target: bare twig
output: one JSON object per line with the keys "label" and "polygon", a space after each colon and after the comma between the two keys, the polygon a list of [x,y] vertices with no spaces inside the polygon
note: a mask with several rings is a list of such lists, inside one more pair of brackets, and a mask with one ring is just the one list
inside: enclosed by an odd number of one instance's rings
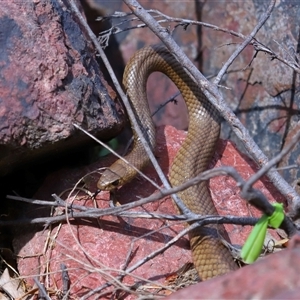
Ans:
{"label": "bare twig", "polygon": [[[159,24],[174,22],[179,24],[175,26],[184,26],[193,25],[202,26],[218,31],[226,33],[244,40],[247,38],[241,33],[237,32],[211,24],[199,21],[189,19],[177,18],[169,16],[157,10],[150,9],[146,11],[150,14],[156,19]],[[275,59],[296,71],[294,72],[300,73],[300,68],[299,64],[292,56],[290,60],[284,58],[268,47],[264,45],[259,41],[253,37],[249,44],[253,45],[254,49],[258,52],[263,52],[269,55],[273,61]],[[133,26],[128,26],[125,28],[120,28],[119,26],[132,21],[141,21],[137,18],[129,18],[131,19],[126,19],[107,30],[102,32],[99,37],[99,40],[104,47],[106,47],[108,43],[109,37],[112,34],[117,34],[126,31],[141,28],[147,27],[147,24],[143,23]],[[132,13],[116,12],[114,14],[106,18],[101,19],[114,18],[127,18],[132,15]],[[273,41],[278,44],[281,49],[282,47],[277,41]],[[164,18],[160,20],[158,18]]]}
{"label": "bare twig", "polygon": [[[219,223],[225,224],[228,223],[240,225],[253,225],[256,219],[254,218],[247,218],[231,216],[209,216],[211,215],[204,216],[194,215],[194,217],[190,219],[183,215],[174,215],[158,214],[146,212],[130,212],[126,213],[126,210],[146,204],[147,203],[157,200],[160,196],[153,194],[152,196],[130,203],[130,208],[126,205],[128,204],[116,207],[104,209],[92,208],[81,209],[81,206],[75,206],[83,211],[79,212],[69,211],[67,214],[68,218],[77,219],[93,219],[109,215],[136,218],[144,218],[186,222],[198,220],[205,223],[205,225],[212,223],[214,224]],[[43,224],[48,225],[66,221],[66,215],[59,215],[61,216],[46,217],[30,219],[25,219],[14,221],[0,221],[0,226],[7,226],[29,224]],[[13,200],[22,201],[26,199],[27,203],[31,199],[28,199],[16,196],[8,196],[6,197]],[[57,202],[49,202],[56,207]],[[37,205],[39,200],[35,200],[35,204]],[[68,205],[68,207],[73,208],[73,205]],[[63,205],[59,204],[60,208]]]}
{"label": "bare twig", "polygon": [[[150,196],[140,200],[117,207],[112,207],[105,209],[99,209],[91,208],[86,211],[77,206],[81,212],[70,212],[65,216],[57,216],[50,218],[38,218],[31,220],[31,223],[43,223],[47,225],[65,220],[65,218],[98,218],[107,215],[118,215],[122,214],[124,216],[125,211],[145,204],[157,200],[173,193],[176,193],[189,187],[197,184],[201,181],[210,179],[217,176],[224,175],[231,176],[236,181],[242,192],[242,196],[250,202],[253,205],[267,215],[271,215],[275,209],[273,207],[268,201],[264,195],[259,191],[251,187],[251,185],[247,184],[234,168],[230,167],[221,167],[206,171],[181,185],[170,189],[162,189]],[[292,145],[289,145],[288,149],[284,149],[276,158],[259,173],[257,180],[271,167],[271,163],[275,164],[281,158],[291,149]],[[296,229],[291,221],[286,217],[284,223],[283,221],[282,229],[286,230],[289,236],[295,234]],[[173,216],[174,220],[203,220],[204,217],[192,214],[192,217],[180,216]],[[219,217],[222,219],[215,218],[214,220],[210,219],[213,224],[217,219],[219,223],[225,223],[226,221],[224,217]],[[9,198],[15,200],[22,200],[23,198],[15,196],[6,196]],[[62,200],[53,202],[53,205],[63,205]],[[229,222],[234,222],[238,219],[231,218]],[[73,206],[65,204],[65,208],[70,208]],[[10,225],[10,222],[6,221],[4,225]],[[154,213],[149,215],[154,218]],[[250,181],[254,183],[252,176]],[[32,202],[37,203],[37,199]],[[238,217],[239,223],[241,221]],[[131,215],[132,218],[135,215]],[[160,214],[158,217],[162,217]]]}
{"label": "bare twig", "polygon": [[269,7],[266,12],[266,13],[263,14],[258,23],[255,27],[250,34],[243,42],[234,52],[222,67],[214,81],[214,85],[218,85],[229,67],[237,57],[247,46],[253,39],[260,29],[262,27],[269,17],[272,11],[275,4],[275,1],[271,1]]}
{"label": "bare twig", "polygon": [[74,123],[73,126],[85,133],[87,135],[98,143],[102,146],[109,150],[109,151],[117,157],[125,162],[130,165],[133,169],[137,171],[138,174],[144,178],[154,186],[155,188],[160,189],[160,186],[158,185],[152,180],[148,177],[141,171],[131,164],[125,159],[116,152],[110,147],[94,136],[88,132],[80,126]]}
{"label": "bare twig", "polygon": [[159,106],[156,111],[153,112],[151,116],[153,117],[155,114],[169,103],[172,102],[175,104],[177,104],[176,96],[177,97],[182,93],[178,92],[165,101],[164,102],[164,103]]}
{"label": "bare twig", "polygon": [[[181,238],[189,232],[199,226],[199,224],[200,223],[195,223],[183,230],[168,242],[158,249],[152,252],[142,259],[140,260],[130,267],[126,269],[126,274],[129,274],[138,268],[158,255],[162,253],[173,245]],[[93,291],[87,295],[90,296],[93,294],[97,293],[110,286],[112,284],[108,282]],[[125,275],[123,274],[122,274],[117,277],[117,280],[121,280],[121,278]],[[201,222],[202,223],[200,226],[204,226],[205,224]],[[86,299],[88,298],[83,298]]]}
{"label": "bare twig", "polygon": [[[106,279],[108,283],[106,287],[113,285],[117,287],[123,288],[125,290],[132,293],[133,291],[128,289],[128,287],[119,280],[120,276],[124,276],[127,275],[134,278],[135,279],[146,282],[153,283],[153,281],[148,280],[137,275],[131,273],[126,270],[123,270],[106,266],[103,264],[99,267],[92,265],[87,262],[83,261],[79,259],[74,256],[70,256],[69,254],[65,254],[65,256],[69,259],[74,261],[78,263],[84,267],[86,271],[90,272],[91,273],[95,272],[99,274],[105,279]],[[164,289],[173,290],[163,285],[158,282],[156,284]],[[60,245],[61,247],[66,248],[66,246],[62,243],[60,241],[56,241],[56,243]],[[90,293],[79,299],[89,299]],[[115,277],[116,272],[122,274],[118,277]],[[94,290],[90,292],[92,293],[90,294],[94,294]]]}
{"label": "bare twig", "polygon": [[70,277],[69,277],[67,268],[65,264],[61,263],[60,267],[61,267],[62,274],[61,278],[62,277],[63,286],[62,288],[63,298],[64,300],[68,300],[68,296],[70,291]]}
{"label": "bare twig", "polygon": [[43,285],[39,282],[37,278],[34,278],[34,281],[37,286],[38,286],[39,290],[39,299],[51,300],[51,299],[48,295]]}
{"label": "bare twig", "polygon": [[[54,223],[70,218],[97,218],[106,215],[114,215],[132,217],[156,218],[181,221],[193,221],[226,223],[229,219],[220,216],[221,220],[216,217],[211,219],[193,214],[188,217],[183,215],[179,216],[165,215],[145,212],[147,213],[124,212],[125,211],[162,198],[166,196],[183,190],[202,181],[210,179],[217,176],[230,176],[234,179],[241,190],[242,197],[247,200],[253,205],[265,214],[270,215],[273,213],[274,209],[263,194],[258,190],[252,188],[253,184],[257,181],[279,162],[293,147],[298,141],[300,137],[299,132],[286,147],[282,151],[255,174],[245,181],[233,167],[221,167],[206,171],[178,186],[170,189],[161,189],[149,197],[117,207],[111,207],[106,209],[88,208],[78,205],[68,203],[55,195],[53,195],[55,201],[51,202],[32,199],[28,199],[16,196],[7,196],[9,199],[28,202],[33,204],[64,207],[68,213],[64,216],[57,216],[50,218],[38,218],[30,220],[22,220],[31,223],[43,223],[48,225]],[[296,228],[290,220],[286,216],[281,228],[285,230],[290,237],[296,233]],[[239,218],[235,218],[231,217],[230,222],[237,224],[244,225],[243,221]],[[6,221],[3,225],[11,225],[11,223]],[[73,212],[74,209],[81,211],[79,212]]]}
{"label": "bare twig", "polygon": [[247,189],[251,186],[257,181],[264,175],[272,168],[278,164],[282,159],[283,157],[289,153],[299,140],[300,138],[300,132],[298,132],[292,139],[290,143],[285,147],[282,150],[278,155],[273,158],[267,163],[256,173],[248,179],[243,188],[243,193],[247,191]]}
{"label": "bare twig", "polygon": [[270,55],[272,60],[276,59],[284,64],[289,67],[293,69],[296,73],[300,74],[300,70],[299,63],[295,62],[294,60],[290,61],[284,58],[277,54],[272,50],[270,48],[266,47],[261,44],[258,45],[257,42],[254,42],[253,44],[254,48],[257,52],[261,51],[269,55]]}

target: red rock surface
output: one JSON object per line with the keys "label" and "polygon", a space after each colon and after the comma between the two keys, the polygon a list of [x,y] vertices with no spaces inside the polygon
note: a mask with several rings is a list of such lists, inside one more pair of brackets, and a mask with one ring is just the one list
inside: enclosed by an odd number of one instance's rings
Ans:
{"label": "red rock surface", "polygon": [[102,138],[108,138],[118,133],[124,123],[123,112],[115,93],[106,83],[95,58],[95,50],[86,33],[81,28],[73,15],[64,2],[55,1],[35,1],[31,3],[24,1],[3,1],[0,13],[0,23],[3,30],[0,37],[0,78],[0,176],[13,171],[14,167],[27,162],[50,154],[57,153],[72,147],[78,147],[88,140],[85,134],[80,133],[74,128],[73,123],[83,126],[87,131],[97,133],[102,132]]}
{"label": "red rock surface", "polygon": [[[135,263],[157,249],[161,247],[184,227],[169,221],[163,221],[135,218],[106,216],[98,220],[91,220],[85,219],[60,226],[52,227],[51,232],[47,230],[35,233],[20,234],[14,241],[14,247],[19,256],[18,268],[22,276],[30,276],[45,273],[47,269],[52,272],[48,279],[53,289],[55,283],[60,290],[61,284],[60,263],[66,264],[71,280],[71,291],[73,295],[81,296],[88,291],[98,287],[111,279],[126,264],[126,258],[130,254],[129,267]],[[173,246],[162,254],[152,259],[126,277],[123,282],[129,284],[133,284],[143,278],[164,283],[168,276],[191,260],[187,238],[182,238]],[[239,191],[233,180],[225,176],[212,179],[210,184],[214,201],[220,214],[242,216],[259,215],[256,211],[247,205],[238,195]],[[49,177],[35,198],[43,199],[48,198],[53,193],[58,194],[65,189],[73,186],[80,176],[101,166],[111,164],[113,158],[109,157],[100,164],[91,166],[81,170],[64,170]],[[185,136],[184,132],[178,131],[172,127],[158,128],[156,156],[166,175],[177,150]],[[245,179],[249,178],[253,172],[254,167],[236,151],[234,146],[229,142],[220,140],[212,166],[229,165],[234,166]],[[155,190],[146,180],[139,177],[118,191],[118,199],[120,203],[127,203],[152,194]],[[136,208],[135,211],[148,211],[158,213],[171,214],[176,213],[169,196],[161,200]],[[108,193],[104,192],[98,195],[94,203],[85,196],[77,197],[75,203],[87,206],[96,205],[101,208],[108,207]],[[249,232],[249,227],[242,227],[234,225],[228,225],[229,234],[233,243],[242,244]],[[275,190],[266,180],[255,185],[272,201],[277,194]],[[52,248],[43,253],[46,238],[50,234],[55,241]],[[144,174],[159,182],[152,168],[148,167]],[[99,177],[94,174],[90,186],[91,192],[95,191],[96,181]],[[99,299],[99,294],[88,299]],[[166,225],[172,225],[172,228],[161,228]],[[148,234],[154,230],[159,230],[154,233]]]}

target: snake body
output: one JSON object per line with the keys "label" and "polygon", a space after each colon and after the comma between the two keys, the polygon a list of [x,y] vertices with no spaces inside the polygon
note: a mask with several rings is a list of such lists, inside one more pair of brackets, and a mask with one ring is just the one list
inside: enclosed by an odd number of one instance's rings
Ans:
{"label": "snake body", "polygon": [[[151,117],[146,94],[146,85],[149,75],[153,72],[158,71],[164,73],[173,81],[180,91],[186,103],[189,114],[189,126],[188,133],[183,144],[177,154],[172,165],[169,178],[172,186],[177,186],[206,170],[214,152],[216,143],[219,137],[220,125],[219,114],[200,89],[190,78],[186,72],[173,55],[165,48],[161,46],[155,46],[144,48],[136,52],[126,66],[123,78],[123,83],[144,136],[154,150],[155,146],[155,127]],[[220,241],[219,236],[228,238],[223,225],[210,225],[193,230],[189,235],[194,264],[202,280],[226,273],[237,268],[229,251]],[[200,215],[218,215],[214,205],[206,182],[202,182],[178,193],[185,205],[193,212]],[[105,170],[98,182],[97,187],[102,190],[111,190],[126,183],[136,176],[136,171],[121,160],[117,160],[110,168]],[[146,151],[134,132],[135,136],[133,150],[124,158],[139,169],[143,168],[148,162]]]}

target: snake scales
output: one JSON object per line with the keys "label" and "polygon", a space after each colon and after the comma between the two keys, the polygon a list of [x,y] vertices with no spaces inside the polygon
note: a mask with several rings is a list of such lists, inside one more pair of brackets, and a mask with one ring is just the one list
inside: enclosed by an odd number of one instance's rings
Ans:
{"label": "snake scales", "polygon": [[[174,57],[166,48],[159,46],[146,47],[136,52],[127,65],[123,77],[123,83],[130,100],[139,124],[146,139],[154,150],[155,146],[155,129],[148,106],[146,92],[146,84],[148,77],[152,72],[159,71],[167,75],[176,85],[180,91],[187,105],[189,114],[189,127],[187,136],[172,165],[169,178],[172,186],[177,186],[206,170],[214,152],[216,142],[219,137],[219,115],[196,84],[190,78],[183,68]],[[237,268],[228,249],[221,242],[218,236],[228,238],[223,225],[211,225],[195,229],[189,235],[194,263],[200,277],[204,280],[226,273]],[[186,206],[193,212],[200,215],[217,215],[206,181],[191,187],[178,194]],[[136,171],[121,160],[117,160],[110,168],[105,170],[98,182],[97,187],[101,190],[111,190],[128,182],[136,176]],[[135,140],[133,150],[124,158],[139,169],[142,169],[148,162],[146,151],[134,132]]]}

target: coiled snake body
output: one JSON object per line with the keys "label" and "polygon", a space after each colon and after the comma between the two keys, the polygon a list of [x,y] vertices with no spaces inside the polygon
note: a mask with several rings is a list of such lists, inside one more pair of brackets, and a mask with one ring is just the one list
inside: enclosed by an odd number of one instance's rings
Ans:
{"label": "coiled snake body", "polygon": [[[210,103],[197,85],[191,79],[175,58],[166,48],[159,46],[146,47],[136,52],[127,65],[123,77],[123,83],[144,136],[154,150],[155,146],[155,128],[150,113],[146,95],[146,82],[151,73],[157,71],[164,73],[174,82],[180,91],[187,105],[189,114],[189,127],[187,136],[172,165],[169,178],[172,186],[177,186],[206,170],[214,152],[216,142],[219,137],[219,114]],[[221,242],[218,236],[228,237],[222,225],[211,225],[195,229],[189,234],[193,260],[200,277],[204,280],[226,273],[237,268],[228,249]],[[193,212],[200,215],[217,215],[206,181],[199,184],[191,187],[178,194],[186,206]],[[97,187],[102,190],[111,190],[126,183],[136,176],[136,171],[121,160],[117,160],[110,168],[105,170],[98,182]],[[141,170],[148,162],[146,151],[135,134],[133,150],[124,158]]]}

